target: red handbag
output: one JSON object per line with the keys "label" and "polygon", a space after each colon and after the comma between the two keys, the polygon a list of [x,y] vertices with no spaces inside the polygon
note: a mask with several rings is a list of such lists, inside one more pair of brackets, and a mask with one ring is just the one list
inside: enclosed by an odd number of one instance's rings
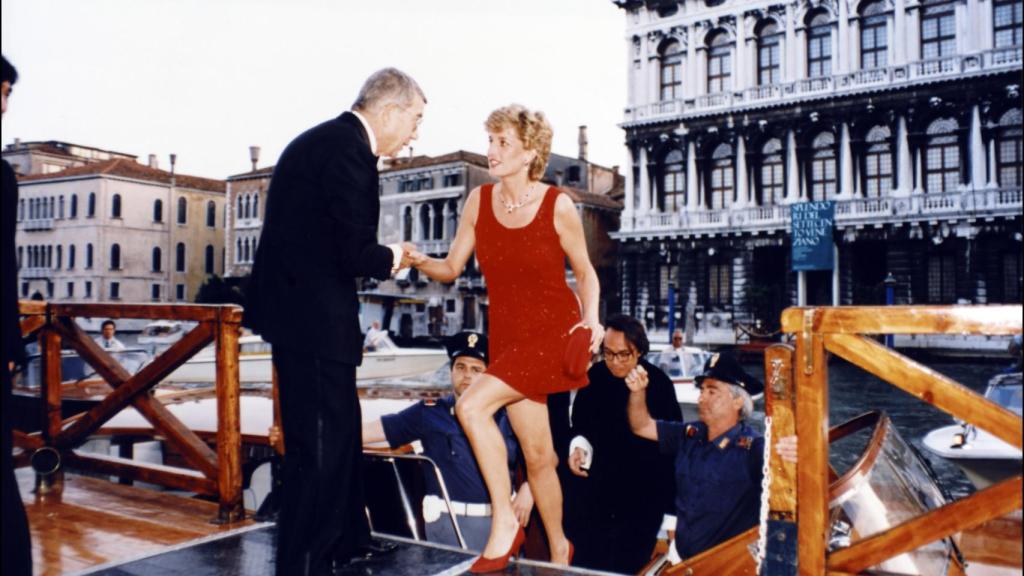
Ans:
{"label": "red handbag", "polygon": [[592,356],[590,350],[592,332],[590,328],[584,328],[577,329],[570,334],[567,342],[563,358],[562,367],[564,375],[573,379],[578,379],[586,376]]}

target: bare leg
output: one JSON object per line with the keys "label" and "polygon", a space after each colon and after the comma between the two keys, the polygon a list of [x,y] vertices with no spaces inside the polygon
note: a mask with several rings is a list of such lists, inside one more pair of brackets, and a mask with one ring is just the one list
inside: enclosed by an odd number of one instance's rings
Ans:
{"label": "bare leg", "polygon": [[506,407],[510,421],[518,439],[526,462],[530,486],[549,541],[551,561],[557,564],[568,564],[569,542],[564,534],[563,523],[563,496],[556,469],[557,463],[557,456],[554,450],[546,404],[527,399],[523,399]]}
{"label": "bare leg", "polygon": [[506,554],[513,544],[519,525],[511,505],[511,486],[505,442],[493,416],[501,407],[524,398],[521,394],[497,378],[485,374],[480,376],[459,399],[456,405],[456,412],[469,440],[482,475],[490,495],[492,510],[491,532],[482,554],[484,558],[495,558]]}

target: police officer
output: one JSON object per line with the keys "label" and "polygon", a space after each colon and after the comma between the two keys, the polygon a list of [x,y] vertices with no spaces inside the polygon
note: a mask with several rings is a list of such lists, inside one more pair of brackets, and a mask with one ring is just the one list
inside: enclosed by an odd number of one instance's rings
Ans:
{"label": "police officer", "polygon": [[[764,441],[762,435],[745,422],[753,410],[752,396],[763,392],[763,383],[747,374],[731,355],[714,353],[706,363],[702,374],[694,380],[701,391],[698,403],[699,422],[685,423],[652,420],[647,408],[644,391],[649,380],[646,372],[640,366],[625,378],[630,389],[629,408],[630,426],[635,434],[658,442],[662,453],[674,455],[677,521],[675,544],[681,559],[690,558],[756,525],[759,519]],[[786,442],[792,449],[789,453],[780,452],[786,459],[795,460],[795,437]]]}
{"label": "police officer", "polygon": [[[420,440],[425,454],[437,465],[445,482],[460,529],[469,549],[479,551],[484,548],[490,531],[491,517],[489,495],[467,438],[455,414],[454,408],[457,400],[486,368],[489,359],[487,336],[476,332],[466,331],[452,336],[448,343],[453,393],[437,401],[427,400],[421,401],[398,413],[384,416],[379,420],[362,425],[363,445],[385,442],[392,448]],[[427,475],[428,488],[423,503],[426,536],[429,541],[453,545],[458,544],[447,508],[431,475]],[[514,497],[513,505],[520,524],[526,526],[533,506],[533,498],[528,484],[524,482]],[[518,445],[504,410],[495,415],[507,447],[510,471],[515,467]]]}

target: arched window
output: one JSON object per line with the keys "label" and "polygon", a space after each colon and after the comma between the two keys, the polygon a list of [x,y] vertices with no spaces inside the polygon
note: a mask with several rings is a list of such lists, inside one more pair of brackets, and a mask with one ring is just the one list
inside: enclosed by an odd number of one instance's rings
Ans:
{"label": "arched window", "polygon": [[1024,32],[1024,5],[1018,0],[995,0],[993,8],[994,46],[998,48],[1022,45],[1022,32]]}
{"label": "arched window", "polygon": [[673,149],[666,154],[663,161],[663,184],[658,207],[665,212],[675,212],[685,208],[685,177],[683,152],[677,149]]}
{"label": "arched window", "polygon": [[204,262],[204,270],[206,274],[210,274],[214,273],[215,264],[214,259],[214,249],[212,245],[208,245],[205,247]]}
{"label": "arched window", "polygon": [[87,213],[87,217],[92,219],[95,215],[96,205],[96,197],[95,193],[90,193],[88,197]]}
{"label": "arched window", "polygon": [[250,262],[250,242],[248,238],[246,238],[243,243],[243,262]]}
{"label": "arched window", "polygon": [[245,218],[243,206],[244,194],[239,194],[236,199],[236,218],[240,219]]}
{"label": "arched window", "polygon": [[808,18],[807,49],[808,77],[826,77],[831,75],[831,32],[830,19],[826,11],[820,10],[812,13]]}
{"label": "arched window", "polygon": [[161,199],[155,199],[153,206],[153,221],[158,223],[163,221],[163,203]]}
{"label": "arched window", "polygon": [[887,23],[886,8],[884,0],[872,0],[861,5],[861,69],[872,69],[885,67],[887,63]]}
{"label": "arched window", "polygon": [[935,194],[955,191],[960,183],[960,148],[957,133],[958,123],[952,118],[934,120],[926,129],[927,143],[924,152],[924,187],[926,192]]}
{"label": "arched window", "polygon": [[764,86],[775,84],[781,81],[780,65],[781,61],[781,51],[780,46],[782,35],[777,24],[774,20],[767,20],[759,26],[757,34],[758,64],[758,84]]}
{"label": "arched window", "polygon": [[251,217],[250,210],[250,195],[244,195],[242,215],[243,218],[247,219]]}
{"label": "arched window", "polygon": [[177,224],[187,224],[187,202],[186,198],[182,196],[178,198],[177,205]]}
{"label": "arched window", "polygon": [[255,192],[253,195],[252,210],[252,218],[260,218],[259,208],[260,200],[259,192]]}
{"label": "arched window", "polygon": [[53,245],[47,246],[45,250],[46,258],[45,266],[48,268],[53,268]]}
{"label": "arched window", "polygon": [[208,201],[206,208],[206,226],[212,228],[216,226],[216,204],[212,201]]}
{"label": "arched window", "polygon": [[116,270],[121,269],[121,249],[119,244],[115,243],[111,245],[110,252],[110,270]]}
{"label": "arched window", "polygon": [[25,198],[20,198],[18,205],[18,212],[17,221],[21,221],[25,219]]}
{"label": "arched window", "polygon": [[71,270],[75,268],[76,248],[74,244],[70,244],[68,247],[68,270]]}
{"label": "arched window", "polygon": [[57,245],[56,250],[56,258],[55,269],[60,269],[63,265],[63,248],[61,245]]}
{"label": "arched window", "polygon": [[458,202],[454,199],[448,200],[447,207],[446,234],[445,239],[449,240],[454,239],[457,231],[458,223]]}
{"label": "arched window", "polygon": [[722,143],[717,146],[712,155],[708,206],[712,209],[721,209],[728,208],[733,203],[734,185],[733,150],[730,144]]}
{"label": "arched window", "polygon": [[94,251],[92,243],[88,243],[86,249],[86,269],[92,269],[94,262]]}
{"label": "arched window", "polygon": [[669,101],[682,97],[682,50],[679,42],[673,39],[663,43],[659,50],[660,66],[660,101]]}
{"label": "arched window", "polygon": [[48,211],[47,218],[53,218],[56,216],[55,203],[55,198],[51,196],[48,200]]}
{"label": "arched window", "polygon": [[708,40],[707,73],[707,90],[708,94],[721,92],[731,89],[731,67],[732,43],[725,31],[719,31],[712,34]]}
{"label": "arched window", "polygon": [[835,138],[832,133],[825,131],[815,137],[812,144],[812,152],[810,184],[811,201],[820,201],[834,198],[836,191],[836,155]]}
{"label": "arched window", "polygon": [[113,194],[112,198],[111,207],[111,218],[121,218],[121,213],[122,209],[121,202],[121,194]]}
{"label": "arched window", "polygon": [[77,218],[78,212],[78,199],[77,194],[72,194],[70,202],[70,218]]}
{"label": "arched window", "polygon": [[28,199],[28,219],[31,220],[35,218],[35,199]]}
{"label": "arched window", "polygon": [[178,272],[184,272],[186,268],[186,263],[185,259],[186,253],[186,248],[184,243],[180,242],[176,244],[176,254],[175,262],[176,260],[175,270]]}
{"label": "arched window", "polygon": [[921,50],[921,59],[926,60],[956,55],[956,35],[955,2],[949,1],[926,1],[922,3],[920,26]]}
{"label": "arched window", "polygon": [[1020,187],[1024,181],[1022,177],[1022,112],[1020,108],[1014,108],[1003,114],[999,122],[997,137],[997,182],[1002,187]]}
{"label": "arched window", "polygon": [[869,197],[882,197],[887,196],[892,188],[893,166],[893,158],[891,140],[891,132],[887,126],[875,126],[868,133],[865,139],[866,148],[864,158],[864,196]]}
{"label": "arched window", "polygon": [[61,220],[65,218],[65,198],[63,195],[59,197],[59,209],[58,216]]}
{"label": "arched window", "polygon": [[420,240],[430,240],[430,233],[431,229],[430,222],[430,208],[428,204],[424,204],[419,207],[420,225]]}
{"label": "arched window", "polygon": [[242,243],[241,238],[236,238],[236,244],[235,263],[239,263],[243,262]]}
{"label": "arched window", "polygon": [[160,247],[155,247],[152,249],[151,266],[151,270],[154,272],[162,272],[162,251]]}
{"label": "arched window", "polygon": [[760,205],[764,206],[780,204],[784,198],[784,182],[783,147],[779,139],[774,138],[766,142],[762,148]]}
{"label": "arched window", "polygon": [[413,216],[413,211],[412,207],[408,206],[404,208],[403,219],[403,241],[413,241],[413,229],[414,225]]}

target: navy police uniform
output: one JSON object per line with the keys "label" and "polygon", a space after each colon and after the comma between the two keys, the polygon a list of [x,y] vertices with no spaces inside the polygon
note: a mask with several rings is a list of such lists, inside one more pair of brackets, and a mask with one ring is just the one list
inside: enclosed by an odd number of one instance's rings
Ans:
{"label": "navy police uniform", "polygon": [[[708,438],[707,426],[703,422],[683,423],[660,421],[656,423],[660,451],[674,456],[677,518],[676,539],[677,551],[683,559],[690,558],[755,526],[759,520],[764,451],[764,437],[743,420],[716,438]],[[758,380],[746,374],[736,360],[724,354],[715,354],[707,361],[702,374],[695,379],[698,387],[708,378],[743,387],[751,396],[760,393],[764,387]]]}

